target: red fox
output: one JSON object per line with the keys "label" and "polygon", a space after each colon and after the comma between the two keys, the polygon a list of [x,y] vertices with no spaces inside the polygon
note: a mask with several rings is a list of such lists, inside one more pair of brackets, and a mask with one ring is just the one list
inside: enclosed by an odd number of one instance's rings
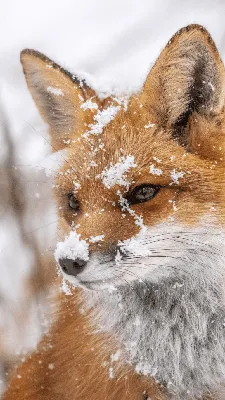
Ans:
{"label": "red fox", "polygon": [[100,99],[84,80],[80,80],[37,51],[25,49],[20,55],[28,87],[44,120],[49,125],[53,151],[63,150],[63,166],[55,177],[54,194],[59,210],[59,225],[64,236],[55,249],[55,257],[72,296],[62,293],[57,297],[58,310],[51,329],[31,355],[15,370],[3,400],[103,400],[224,399],[225,377],[225,118],[224,110],[225,70],[215,45],[206,29],[198,25],[189,25],[176,33],[169,42],[150,71],[142,89],[127,101],[112,97]]}

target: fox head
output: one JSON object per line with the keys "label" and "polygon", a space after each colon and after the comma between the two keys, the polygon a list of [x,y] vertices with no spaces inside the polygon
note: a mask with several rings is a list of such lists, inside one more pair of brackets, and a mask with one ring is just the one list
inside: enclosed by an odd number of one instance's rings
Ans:
{"label": "fox head", "polygon": [[98,289],[106,285],[124,285],[136,280],[157,280],[165,271],[165,266],[185,264],[190,251],[196,251],[209,240],[208,234],[219,228],[224,229],[225,182],[225,155],[224,82],[225,76],[224,67],[214,43],[206,30],[199,25],[191,25],[177,32],[169,42],[150,71],[142,89],[128,100],[111,97],[101,99],[88,85],[37,51],[24,49],[21,54],[21,60],[29,89],[45,122],[49,125],[53,151],[64,150],[61,158],[63,165],[55,178],[55,196],[59,209],[59,223],[65,236],[57,246],[55,254],[64,274],[73,284]]}

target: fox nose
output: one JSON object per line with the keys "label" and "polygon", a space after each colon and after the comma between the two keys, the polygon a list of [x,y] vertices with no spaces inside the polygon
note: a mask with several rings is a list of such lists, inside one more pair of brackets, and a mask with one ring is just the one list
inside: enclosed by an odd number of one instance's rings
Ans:
{"label": "fox nose", "polygon": [[76,276],[83,271],[87,262],[83,260],[78,258],[74,260],[65,258],[61,259],[59,259],[59,262],[60,266],[65,273],[69,275]]}

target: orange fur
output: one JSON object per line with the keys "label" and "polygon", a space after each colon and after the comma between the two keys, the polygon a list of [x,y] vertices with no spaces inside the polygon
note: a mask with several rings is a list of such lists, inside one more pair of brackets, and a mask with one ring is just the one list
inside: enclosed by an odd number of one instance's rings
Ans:
{"label": "orange fur", "polygon": [[[59,300],[61,304],[58,317],[59,321],[54,327],[50,335],[45,338],[34,353],[26,360],[16,372],[12,382],[10,392],[6,394],[5,399],[16,400],[37,399],[45,400],[71,399],[114,400],[119,398],[124,399],[134,400],[138,399],[142,400],[142,394],[146,392],[155,399],[160,400],[163,398],[154,383],[137,375],[134,375],[130,367],[122,368],[117,371],[115,378],[109,380],[110,356],[115,350],[111,339],[106,337],[94,334],[87,318],[82,315],[79,310],[83,306],[78,292],[72,297],[66,298],[63,294]],[[53,369],[50,368],[54,365]]]}

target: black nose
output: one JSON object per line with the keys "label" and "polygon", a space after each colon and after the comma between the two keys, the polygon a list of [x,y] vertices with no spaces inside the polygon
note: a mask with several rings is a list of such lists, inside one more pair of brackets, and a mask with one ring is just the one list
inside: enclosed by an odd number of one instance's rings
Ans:
{"label": "black nose", "polygon": [[78,258],[74,260],[70,259],[59,259],[59,263],[62,269],[65,273],[69,275],[76,276],[83,271],[87,262],[81,259]]}

